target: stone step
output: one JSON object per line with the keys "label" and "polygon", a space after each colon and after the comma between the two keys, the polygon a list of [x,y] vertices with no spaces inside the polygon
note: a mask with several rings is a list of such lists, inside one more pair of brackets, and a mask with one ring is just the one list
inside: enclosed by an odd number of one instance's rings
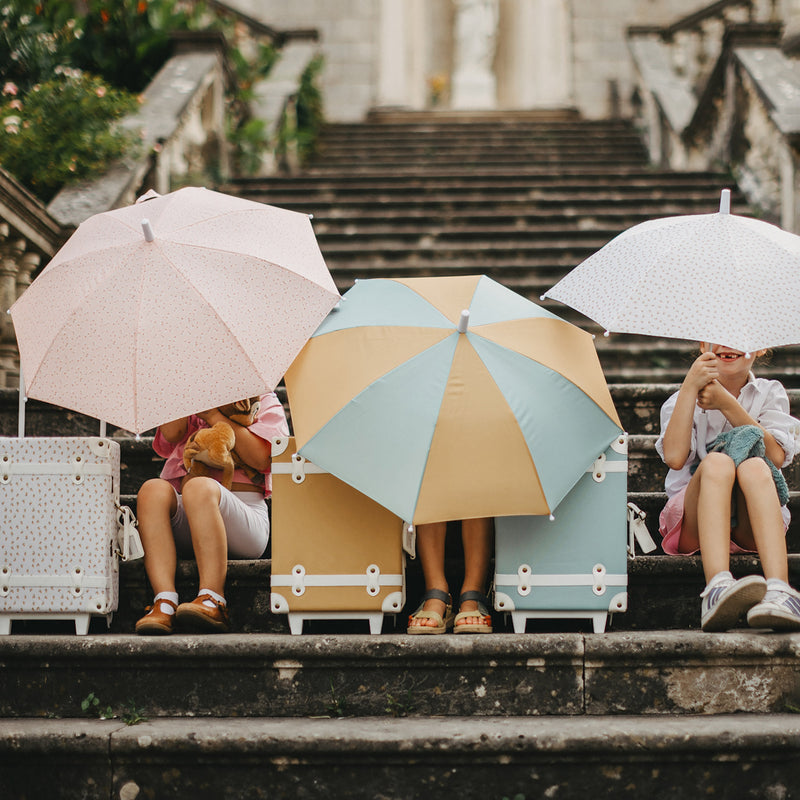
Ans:
{"label": "stone step", "polygon": [[321,717],[328,716],[499,717],[635,715],[702,715],[785,712],[797,703],[800,634],[779,634],[743,629],[715,635],[694,631],[611,631],[604,633],[549,633],[425,636],[324,633],[294,636],[280,634],[174,635],[167,637],[139,637],[135,635],[15,635],[0,637],[0,714],[3,718],[81,717],[81,702],[93,693],[104,708],[121,709],[131,702],[148,718],[204,717]]}
{"label": "stone step", "polygon": [[[705,584],[700,559],[696,556],[643,555],[637,549],[637,556],[628,559],[628,611],[610,617],[608,628],[617,631],[644,631],[656,629],[699,629],[700,609],[699,595]],[[270,558],[229,562],[226,595],[230,609],[232,631],[242,633],[290,633],[286,615],[273,614],[270,609]],[[152,600],[141,561],[121,564],[119,607],[112,621],[112,631],[122,634],[132,633],[134,624]],[[387,615],[382,623],[385,634],[404,630],[408,615],[414,611],[424,590],[424,583],[418,559],[406,559],[406,605],[396,618]],[[333,632],[368,633],[368,623],[362,621],[305,621],[305,633]],[[575,620],[528,620],[528,631],[592,631],[592,625],[587,617]],[[196,563],[185,559],[178,564],[177,589],[182,598],[193,598],[198,590]],[[458,537],[448,532],[446,573],[451,583],[457,586],[462,562]],[[647,525],[655,541],[659,542],[657,518],[664,500],[635,493],[632,498],[639,501],[648,513]],[[759,560],[754,555],[732,556],[732,570],[737,577],[749,574],[760,574]],[[800,548],[789,555],[790,582],[800,587]],[[493,625],[498,632],[513,632],[513,623],[504,614],[493,612]],[[45,623],[13,622],[12,632],[37,632]],[[106,632],[105,620],[98,618],[91,621],[91,632]],[[65,633],[75,631],[71,623],[53,623],[50,627]],[[790,532],[796,543],[799,537],[796,524]]]}
{"label": "stone step", "polygon": [[478,718],[465,716],[441,718],[333,718],[313,719],[237,718],[152,720],[130,727],[117,720],[10,720],[0,723],[0,789],[5,797],[103,798],[190,797],[200,800],[227,798],[332,798],[414,800],[421,797],[552,798],[575,800],[586,798],[656,797],[660,798],[707,797],[735,800],[746,797],[791,798],[800,779],[800,721],[795,713],[721,715],[710,717],[537,717]]}

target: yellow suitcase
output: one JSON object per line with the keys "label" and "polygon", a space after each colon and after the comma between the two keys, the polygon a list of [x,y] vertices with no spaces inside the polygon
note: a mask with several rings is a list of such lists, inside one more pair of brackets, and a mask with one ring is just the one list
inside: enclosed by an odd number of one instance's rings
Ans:
{"label": "yellow suitcase", "polygon": [[402,545],[403,520],[337,478],[323,471],[297,454],[293,437],[280,437],[272,440],[272,484],[271,516],[272,522],[271,609],[274,614],[287,614],[291,633],[302,634],[304,620],[364,619],[368,621],[370,633],[381,633],[384,614],[399,614],[405,603],[405,558]]}

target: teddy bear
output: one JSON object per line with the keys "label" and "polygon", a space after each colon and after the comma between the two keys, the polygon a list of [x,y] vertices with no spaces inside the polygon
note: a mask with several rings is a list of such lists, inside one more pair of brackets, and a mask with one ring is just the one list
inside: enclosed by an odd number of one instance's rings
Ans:
{"label": "teddy bear", "polygon": [[[234,451],[236,441],[233,429],[228,423],[220,421],[209,428],[202,428],[192,434],[187,441],[183,455],[183,462],[189,476],[209,476],[209,469],[222,470],[223,474],[220,482],[226,489],[231,489],[235,467],[243,468],[251,479],[257,472],[242,461]],[[259,397],[253,397],[218,407],[220,412],[229,419],[245,427],[249,427],[254,421],[260,406]]]}

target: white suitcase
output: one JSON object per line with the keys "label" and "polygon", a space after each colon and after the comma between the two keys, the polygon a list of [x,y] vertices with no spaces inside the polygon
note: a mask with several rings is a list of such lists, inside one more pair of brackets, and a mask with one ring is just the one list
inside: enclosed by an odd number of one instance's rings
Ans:
{"label": "white suitcase", "polygon": [[40,437],[18,438],[0,437],[0,634],[10,634],[12,620],[73,620],[77,635],[87,634],[91,616],[105,616],[108,622],[118,606],[119,560],[140,557],[141,547],[130,510],[119,505],[120,444],[104,437]]}

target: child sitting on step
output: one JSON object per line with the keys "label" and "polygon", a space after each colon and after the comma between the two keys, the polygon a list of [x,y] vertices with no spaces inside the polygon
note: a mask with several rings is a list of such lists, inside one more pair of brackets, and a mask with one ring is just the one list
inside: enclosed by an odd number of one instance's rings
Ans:
{"label": "child sitting on step", "polygon": [[445,573],[445,545],[447,522],[421,524],[416,527],[416,547],[421,563],[426,590],[419,607],[409,618],[407,634],[443,634],[452,628],[455,633],[492,633],[491,617],[484,591],[492,550],[492,518],[464,519],[461,523],[464,558],[464,576],[458,603],[458,613],[454,613],[453,605]]}
{"label": "child sitting on step", "polygon": [[[757,355],[714,344],[702,343],[700,356],[693,362],[678,392],[669,397],[661,409],[661,434],[655,447],[669,469],[665,485],[668,501],[659,518],[664,552],[671,554],[692,554],[700,551],[706,583],[702,597],[701,626],[704,631],[724,631],[734,626],[745,614],[750,627],[800,631],[800,594],[788,584],[788,563],[785,536],[789,523],[788,492],[779,469],[791,463],[797,449],[800,422],[789,414],[789,399],[781,382],[756,378],[750,370]],[[759,553],[764,576],[751,575],[735,580],[729,570],[730,553]]]}
{"label": "child sitting on step", "polygon": [[[199,632],[226,632],[229,628],[229,617],[224,592],[228,559],[258,559],[265,552],[270,532],[268,510],[264,499],[271,495],[270,438],[289,434],[283,406],[273,392],[260,397],[260,406],[253,422],[247,426],[239,425],[216,408],[159,426],[153,442],[154,451],[167,459],[160,477],[145,481],[137,496],[137,517],[144,550],[144,566],[156,599],[134,628],[139,635],[161,635],[172,633],[174,624]],[[183,452],[190,436],[196,431],[223,421],[230,425],[235,435],[234,451],[242,462],[253,469],[235,469],[230,492],[213,476],[189,476],[184,465]],[[193,555],[197,563],[200,589],[195,600],[178,605],[175,576],[178,556],[189,557]]]}

